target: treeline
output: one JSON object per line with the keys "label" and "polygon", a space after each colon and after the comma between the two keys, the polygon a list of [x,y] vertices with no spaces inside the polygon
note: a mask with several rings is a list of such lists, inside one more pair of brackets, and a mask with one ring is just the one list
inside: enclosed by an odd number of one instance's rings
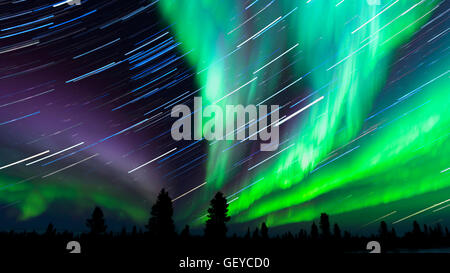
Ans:
{"label": "treeline", "polygon": [[120,251],[145,252],[172,251],[176,249],[177,253],[196,252],[202,254],[206,245],[208,249],[220,250],[247,251],[264,253],[276,249],[287,249],[292,248],[300,252],[367,252],[366,245],[369,241],[378,241],[381,245],[383,251],[405,248],[409,249],[446,248],[450,247],[450,237],[448,227],[443,228],[439,223],[431,227],[426,225],[420,226],[415,220],[411,231],[399,237],[393,226],[389,229],[385,221],[380,222],[379,233],[368,237],[353,235],[348,231],[342,231],[337,223],[331,224],[327,213],[322,213],[317,225],[314,221],[309,231],[301,229],[297,232],[289,232],[272,236],[265,222],[253,230],[248,229],[244,236],[239,236],[235,234],[228,236],[227,224],[230,220],[227,200],[221,192],[217,193],[211,201],[207,213],[203,236],[191,234],[188,224],[178,234],[173,219],[173,210],[172,201],[167,191],[163,189],[151,209],[150,217],[144,229],[134,226],[130,232],[123,228],[122,232],[115,233],[108,231],[103,212],[100,207],[95,208],[91,216],[86,221],[89,232],[76,235],[69,231],[57,232],[53,224],[49,224],[45,232],[40,234],[36,232],[0,232],[0,249],[10,252],[39,251],[54,253],[68,253],[66,246],[69,241],[78,241],[82,247],[84,253],[106,253]]}

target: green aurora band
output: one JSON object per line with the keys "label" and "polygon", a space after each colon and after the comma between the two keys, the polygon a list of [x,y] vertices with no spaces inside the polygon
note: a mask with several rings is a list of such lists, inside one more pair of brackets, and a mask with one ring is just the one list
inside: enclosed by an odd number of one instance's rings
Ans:
{"label": "green aurora band", "polygon": [[[366,1],[344,1],[339,7],[329,1],[275,1],[262,11],[260,17],[250,19],[242,14],[244,1],[182,0],[162,0],[159,5],[161,13],[172,23],[175,34],[181,42],[190,64],[197,69],[197,82],[201,86],[203,99],[212,103],[264,72],[274,77],[262,87],[260,78],[222,101],[219,105],[254,104],[261,102],[279,90],[281,77],[275,74],[283,69],[282,62],[275,62],[259,73],[252,73],[285,50],[298,43],[296,50],[303,57],[291,68],[297,76],[305,76],[289,89],[300,89],[320,90],[309,98],[309,103],[324,95],[323,100],[311,107],[292,128],[280,127],[283,134],[287,129],[292,137],[286,145],[296,143],[276,158],[249,172],[243,182],[233,186],[234,192],[262,178],[262,180],[239,194],[239,198],[230,204],[230,212],[237,223],[263,218],[272,226],[315,219],[322,212],[337,214],[391,202],[450,187],[448,173],[439,173],[449,165],[448,131],[450,115],[449,111],[447,58],[429,67],[426,72],[415,72],[412,80],[402,86],[400,93],[405,94],[418,88],[420,92],[400,101],[395,107],[386,111],[393,119],[392,123],[381,114],[367,122],[373,124],[370,133],[365,123],[377,97],[385,84],[397,50],[411,38],[427,21],[438,6],[438,1],[384,1],[382,6],[368,5]],[[207,186],[202,189],[204,198],[192,205],[191,212],[200,207],[212,191],[224,188],[227,182],[226,173],[234,159],[245,153],[245,149],[222,151],[231,144],[223,141],[210,146],[207,168]],[[278,31],[273,27],[240,47],[236,47],[280,16],[285,16],[274,25],[285,20],[286,28]],[[353,197],[342,200],[342,192]],[[283,49],[270,56],[281,45]],[[336,160],[325,166],[326,160]],[[282,85],[293,82],[294,77]],[[321,172],[313,172],[319,166]],[[319,198],[328,194],[329,198]]]}
{"label": "green aurora band", "polygon": [[59,179],[48,179],[44,182],[40,181],[32,181],[34,177],[26,179],[4,175],[0,180],[0,201],[3,203],[14,203],[14,205],[20,212],[19,220],[26,220],[40,215],[48,209],[49,205],[53,203],[59,207],[64,207],[70,210],[72,216],[78,215],[82,217],[86,217],[86,211],[90,211],[95,206],[99,206],[108,210],[116,212],[117,217],[123,219],[132,219],[137,222],[144,222],[148,217],[148,211],[131,198],[124,197],[123,193],[119,192],[114,192],[110,190],[105,192],[98,190],[99,184],[91,183],[80,183],[80,178],[66,177],[63,182]]}

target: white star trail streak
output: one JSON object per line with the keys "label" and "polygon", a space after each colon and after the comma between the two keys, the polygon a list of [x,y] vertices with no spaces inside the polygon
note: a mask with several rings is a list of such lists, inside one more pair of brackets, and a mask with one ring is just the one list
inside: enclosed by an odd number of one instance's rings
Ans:
{"label": "white star trail streak", "polygon": [[45,151],[40,153],[26,158],[10,164],[6,165],[2,167],[0,167],[0,170],[13,166],[19,164],[23,162],[25,162],[34,158],[41,156],[50,152],[50,150]]}
{"label": "white star trail streak", "polygon": [[350,33],[352,33],[353,34],[362,28],[366,25],[371,22],[386,11],[387,10],[397,3],[400,0],[396,0],[396,1],[387,7],[370,19],[359,27]]}
{"label": "white star trail streak", "polygon": [[257,79],[257,77],[254,78],[243,85],[239,87],[233,91],[227,94],[223,97],[213,103],[214,104],[216,104],[224,99],[229,96],[233,94],[249,84]]}
{"label": "white star trail streak", "polygon": [[320,101],[325,97],[323,96],[322,96],[319,98],[307,105],[302,108],[284,119],[283,119],[276,124],[275,126],[279,126],[281,125],[292,118],[309,108]]}
{"label": "white star trail streak", "polygon": [[299,45],[297,42],[297,44],[290,48],[286,51],[268,63],[262,67],[257,70],[252,73],[255,74],[271,64],[289,52],[298,46]]}
{"label": "white star trail streak", "polygon": [[396,224],[410,218],[422,213],[433,208],[441,205],[450,201],[450,199],[448,199],[446,200],[441,202],[433,205],[424,209],[421,210],[412,214],[402,218],[392,223],[392,224]]}
{"label": "white star trail streak", "polygon": [[50,173],[46,175],[42,176],[42,178],[46,178],[53,175],[70,168],[82,163],[99,155],[98,153],[82,160],[67,166],[63,168],[56,171]]}
{"label": "white star trail streak", "polygon": [[36,163],[49,158],[53,156],[57,155],[74,148],[84,144],[84,142],[82,142],[67,148],[60,151],[47,156],[34,161],[26,164],[26,166],[28,166]]}
{"label": "white star trail streak", "polygon": [[292,144],[278,152],[271,156],[258,163],[253,166],[249,168],[248,167],[248,171],[250,171],[255,168],[267,161],[281,153],[295,145],[294,143]]}
{"label": "white star trail streak", "polygon": [[201,184],[182,194],[173,199],[172,198],[172,202],[173,202],[183,197],[196,190],[205,185],[206,185],[206,182],[205,182]]}
{"label": "white star trail streak", "polygon": [[394,214],[398,212],[397,211],[393,211],[389,213],[374,220],[362,226],[363,227],[365,227],[372,224],[377,222]]}
{"label": "white star trail streak", "polygon": [[283,16],[280,16],[268,25],[249,38],[237,46],[238,48],[243,46],[246,43],[252,39],[257,36],[272,25],[279,21],[282,17]]}
{"label": "white star trail streak", "polygon": [[143,167],[169,154],[178,149],[176,148],[175,148],[171,150],[151,160],[137,167],[136,168],[129,171],[127,172],[130,173],[131,173],[142,168]]}

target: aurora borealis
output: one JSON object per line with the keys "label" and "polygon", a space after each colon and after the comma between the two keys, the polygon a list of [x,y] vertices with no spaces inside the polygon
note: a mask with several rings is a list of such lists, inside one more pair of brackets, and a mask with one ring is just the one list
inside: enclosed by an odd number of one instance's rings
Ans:
{"label": "aurora borealis", "polygon": [[[150,206],[161,187],[167,188],[174,201],[177,223],[201,224],[208,202],[216,191],[222,191],[229,199],[231,217],[234,224],[266,221],[270,227],[313,221],[323,212],[345,219],[347,225],[358,228],[386,215],[386,220],[401,225],[405,217],[438,203],[443,207],[450,203],[449,90],[448,5],[447,1],[391,0],[374,5],[369,1],[284,0],[212,1],[207,0],[99,1],[88,0],[77,6],[54,3],[39,6],[24,2],[0,4],[0,148],[0,215],[10,222],[32,221],[44,215],[82,219],[97,203],[120,221],[142,224],[147,219]],[[258,141],[174,141],[170,136],[171,108],[178,103],[193,105],[194,96],[201,96],[205,104],[220,101],[219,106],[259,104],[280,105],[280,117],[288,120],[280,125],[280,146],[276,152],[260,152]],[[437,206],[418,214],[424,222],[448,221],[449,210]],[[19,161],[47,151],[44,155],[23,162]],[[33,164],[26,164],[46,156],[50,156]],[[306,111],[292,115],[310,104]]]}

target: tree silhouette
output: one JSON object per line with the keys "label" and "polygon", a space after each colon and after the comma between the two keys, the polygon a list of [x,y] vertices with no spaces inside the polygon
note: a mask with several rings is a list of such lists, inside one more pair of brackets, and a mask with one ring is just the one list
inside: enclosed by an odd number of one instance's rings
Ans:
{"label": "tree silhouette", "polygon": [[425,223],[424,225],[424,231],[423,232],[425,237],[427,237],[429,234],[428,227]]}
{"label": "tree silhouette", "polygon": [[442,227],[440,223],[436,224],[436,231],[439,237],[442,237],[443,235]]}
{"label": "tree silhouette", "polygon": [[268,228],[265,222],[264,221],[261,225],[261,236],[263,239],[267,239],[269,238],[268,233]]}
{"label": "tree silhouette", "polygon": [[318,237],[319,236],[317,224],[316,226],[315,222],[313,222],[311,228],[311,235],[310,233],[311,239],[316,240]]}
{"label": "tree silhouette", "polygon": [[282,239],[288,240],[289,241],[294,239],[294,238],[293,234],[289,231],[287,232],[282,235]]}
{"label": "tree silhouette", "polygon": [[175,228],[174,223],[172,218],[173,214],[172,200],[169,196],[168,192],[162,189],[158,196],[156,201],[151,210],[151,216],[146,226],[151,236],[160,239],[166,238],[173,237],[175,233]]}
{"label": "tree silhouette", "polygon": [[303,229],[300,229],[299,234],[298,232],[298,237],[300,240],[304,240],[307,239],[307,231]]}
{"label": "tree silhouette", "polygon": [[46,230],[45,235],[48,236],[55,236],[56,234],[56,230],[53,225],[54,224],[50,223],[49,224]]}
{"label": "tree silhouette", "polygon": [[419,225],[417,221],[414,221],[413,223],[413,227],[412,234],[415,240],[420,240],[422,237],[422,232]]}
{"label": "tree silhouette", "polygon": [[226,199],[221,192],[217,192],[215,196],[210,203],[210,207],[208,210],[208,220],[206,221],[205,236],[213,238],[225,238],[227,231],[226,223],[231,219],[228,215],[228,204]]}
{"label": "tree silhouette", "polygon": [[343,236],[344,240],[348,240],[347,241],[351,239],[351,233],[348,231],[344,231],[344,235]]}
{"label": "tree silhouette", "polygon": [[432,229],[431,235],[435,240],[439,240],[442,239],[443,235],[443,232],[442,227],[440,223],[436,224],[434,229]]}
{"label": "tree silhouette", "polygon": [[189,225],[185,225],[184,229],[181,231],[180,236],[185,239],[190,237],[190,229]]}
{"label": "tree silhouette", "polygon": [[341,231],[337,223],[335,223],[334,228],[334,236],[336,239],[340,239],[341,237]]}
{"label": "tree silhouette", "polygon": [[321,213],[319,225],[321,230],[321,236],[326,239],[330,237],[330,227],[329,218],[327,214],[325,213]]}
{"label": "tree silhouette", "polygon": [[260,237],[259,233],[259,229],[256,227],[253,233],[252,238],[255,239],[259,239]]}
{"label": "tree silhouette", "polygon": [[121,236],[122,237],[126,237],[127,236],[127,232],[126,227],[123,227],[121,231],[120,237]]}
{"label": "tree silhouette", "polygon": [[391,232],[390,236],[391,234],[391,239],[394,240],[398,239],[397,238],[397,235],[395,229],[393,228],[392,227]]}
{"label": "tree silhouette", "polygon": [[93,235],[97,235],[102,234],[106,232],[107,227],[105,224],[104,216],[103,212],[100,207],[95,207],[95,208],[92,214],[91,218],[86,220],[86,226],[90,229],[90,233]]}
{"label": "tree silhouette", "polygon": [[388,238],[388,230],[387,225],[385,221],[382,221],[380,222],[379,235],[381,239],[385,239]]}
{"label": "tree silhouette", "polygon": [[249,226],[245,235],[244,234],[244,239],[250,239],[251,235]]}

